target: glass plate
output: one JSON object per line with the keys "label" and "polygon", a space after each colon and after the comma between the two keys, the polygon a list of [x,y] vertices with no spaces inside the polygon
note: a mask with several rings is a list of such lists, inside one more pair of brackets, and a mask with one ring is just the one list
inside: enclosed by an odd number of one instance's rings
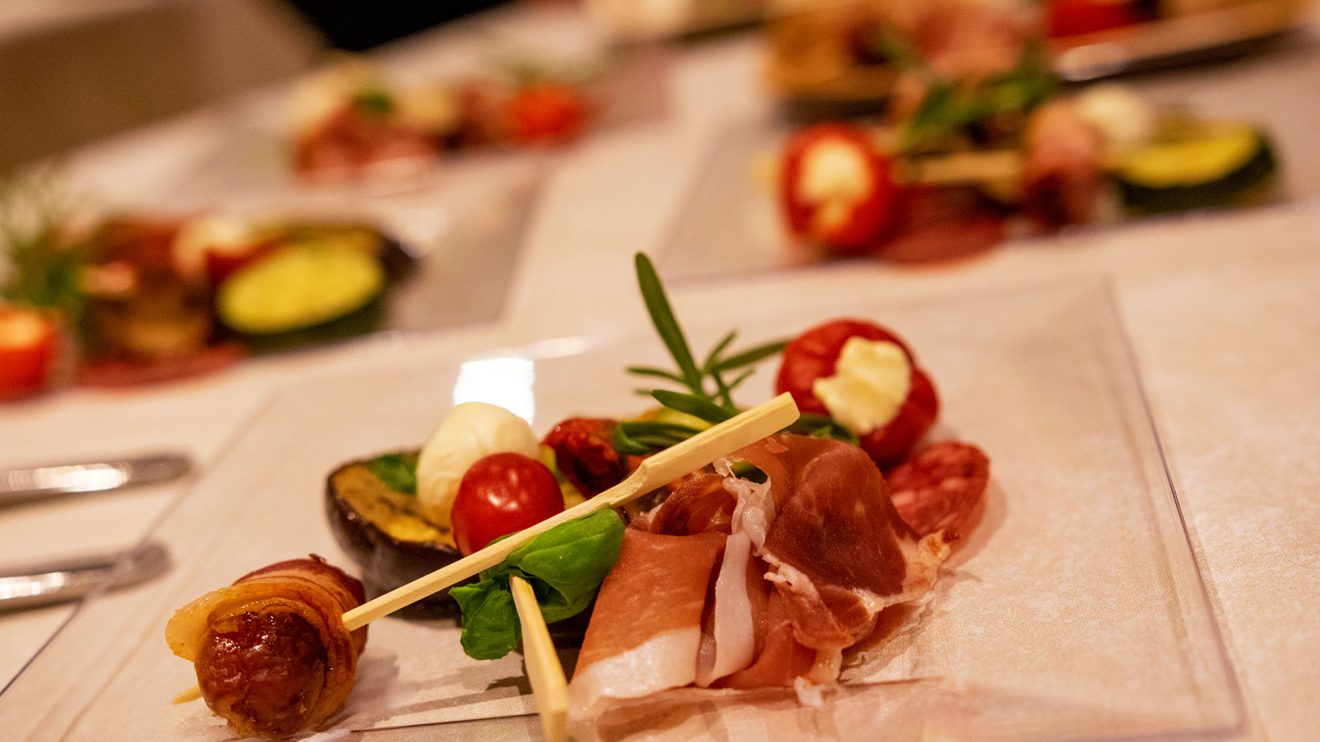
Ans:
{"label": "glass plate", "polygon": [[[984,520],[952,562],[916,629],[884,645],[882,669],[834,694],[818,712],[775,692],[690,701],[685,693],[670,693],[634,710],[608,733],[661,722],[672,736],[819,736],[1028,740],[1234,737],[1245,726],[1244,702],[1212,614],[1125,335],[1104,284],[1061,285],[898,305],[866,299],[861,279],[856,290],[793,309],[791,320],[766,317],[763,307],[733,308],[717,322],[687,320],[693,348],[707,349],[729,328],[738,326],[744,343],[788,335],[839,315],[869,317],[897,329],[915,350],[941,391],[944,412],[934,437],[974,441],[992,457],[992,479]],[[346,565],[327,528],[322,505],[324,475],[344,460],[419,443],[455,401],[485,399],[527,417],[540,432],[568,414],[622,414],[641,408],[624,364],[665,364],[659,340],[641,331],[626,340],[597,344],[574,338],[391,369],[299,387],[278,398],[221,460],[153,531],[176,555],[174,572],[153,584],[88,601],[0,698],[0,719],[11,737],[223,740],[227,728],[200,703],[172,707],[168,700],[194,683],[192,668],[166,650],[162,629],[174,609],[258,566],[314,551]],[[533,705],[518,656],[482,663],[462,656],[453,623],[389,618],[374,623],[356,686],[336,726],[408,737],[424,724],[426,736],[527,736]],[[741,392],[744,405],[769,395],[774,369],[764,367]]]}

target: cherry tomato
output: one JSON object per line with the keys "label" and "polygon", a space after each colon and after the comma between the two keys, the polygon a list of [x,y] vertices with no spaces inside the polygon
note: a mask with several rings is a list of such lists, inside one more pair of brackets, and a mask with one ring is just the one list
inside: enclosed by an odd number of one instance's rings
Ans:
{"label": "cherry tomato", "polygon": [[544,464],[521,454],[506,452],[488,455],[472,464],[462,478],[453,506],[451,520],[455,542],[462,555],[470,554],[482,548],[498,537],[524,529],[564,510],[562,494],[553,473]]}
{"label": "cherry tomato", "polygon": [[508,112],[510,131],[515,140],[526,143],[562,144],[574,140],[585,127],[589,113],[588,101],[583,93],[576,87],[561,83],[545,81],[521,87],[508,102]]}
{"label": "cherry tomato", "polygon": [[[849,124],[825,123],[799,130],[789,141],[784,149],[780,182],[780,199],[790,232],[795,236],[842,252],[853,252],[867,249],[883,237],[893,222],[897,189],[891,177],[891,161],[877,150],[866,130]],[[825,159],[826,155],[827,148],[834,152]]]}
{"label": "cherry tomato", "polygon": [[38,310],[18,307],[0,307],[0,399],[13,399],[34,394],[44,389],[49,381],[56,353],[58,330],[56,324]]}
{"label": "cherry tomato", "polygon": [[815,396],[812,386],[817,379],[833,376],[843,346],[850,337],[861,337],[867,340],[892,342],[902,348],[912,367],[910,391],[894,418],[885,425],[870,431],[858,431],[861,447],[880,465],[890,465],[902,461],[933,424],[938,414],[939,404],[934,387],[928,376],[918,367],[910,350],[902,340],[887,329],[865,321],[850,319],[839,319],[809,329],[786,346],[776,381],[776,393],[790,392],[802,412],[829,414],[828,408]]}
{"label": "cherry tomato", "polygon": [[1047,4],[1047,28],[1050,39],[1081,35],[1119,28],[1141,22],[1143,18],[1135,3],[1128,0],[1050,0]]}

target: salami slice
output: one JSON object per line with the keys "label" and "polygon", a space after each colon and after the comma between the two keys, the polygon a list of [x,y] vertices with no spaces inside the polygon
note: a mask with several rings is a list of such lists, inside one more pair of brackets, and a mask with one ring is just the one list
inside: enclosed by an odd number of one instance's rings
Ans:
{"label": "salami slice", "polygon": [[989,459],[978,447],[952,440],[931,445],[888,472],[891,499],[904,522],[921,537],[943,529],[947,542],[963,537],[971,518],[983,496],[989,480]]}

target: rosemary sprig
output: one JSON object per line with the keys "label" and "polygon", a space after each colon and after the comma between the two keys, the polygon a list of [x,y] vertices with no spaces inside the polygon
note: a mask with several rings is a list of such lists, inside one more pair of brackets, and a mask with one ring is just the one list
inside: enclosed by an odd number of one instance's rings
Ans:
{"label": "rosemary sprig", "polygon": [[[656,330],[678,369],[670,370],[648,366],[631,366],[626,369],[631,374],[649,379],[658,379],[679,386],[679,390],[646,388],[637,391],[652,397],[666,409],[712,424],[731,418],[740,411],[733,399],[733,393],[754,371],[757,364],[782,352],[786,341],[772,341],[738,352],[729,351],[738,337],[736,331],[726,334],[698,363],[676,318],[654,265],[644,253],[637,253],[635,260],[637,279],[646,308]],[[624,422],[616,427],[613,442],[618,451],[632,455],[643,455],[668,447],[698,432],[698,428],[688,425],[650,420]]]}

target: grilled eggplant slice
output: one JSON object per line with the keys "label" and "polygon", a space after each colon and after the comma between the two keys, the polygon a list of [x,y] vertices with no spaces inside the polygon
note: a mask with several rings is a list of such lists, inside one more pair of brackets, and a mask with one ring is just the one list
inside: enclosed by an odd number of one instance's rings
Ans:
{"label": "grilled eggplant slice", "polygon": [[[326,486],[325,503],[328,521],[338,543],[363,570],[363,581],[369,595],[374,597],[420,577],[461,558],[449,534],[422,519],[415,495],[389,473],[392,467],[387,462],[414,460],[416,452],[403,452],[344,464],[329,475]],[[444,590],[406,609],[403,615],[411,617],[443,616],[457,614],[457,606]]]}

